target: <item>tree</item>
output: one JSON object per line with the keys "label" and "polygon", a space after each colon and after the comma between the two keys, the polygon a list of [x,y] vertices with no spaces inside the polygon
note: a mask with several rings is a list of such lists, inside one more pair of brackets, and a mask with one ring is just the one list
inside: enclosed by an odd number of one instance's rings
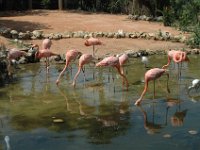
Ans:
{"label": "tree", "polygon": [[59,10],[63,10],[63,0],[58,0],[58,6]]}

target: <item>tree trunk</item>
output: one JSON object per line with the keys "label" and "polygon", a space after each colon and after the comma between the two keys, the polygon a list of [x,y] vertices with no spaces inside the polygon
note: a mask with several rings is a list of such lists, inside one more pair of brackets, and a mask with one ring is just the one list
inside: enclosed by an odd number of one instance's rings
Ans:
{"label": "tree trunk", "polygon": [[63,0],[58,0],[58,4],[59,10],[63,10]]}

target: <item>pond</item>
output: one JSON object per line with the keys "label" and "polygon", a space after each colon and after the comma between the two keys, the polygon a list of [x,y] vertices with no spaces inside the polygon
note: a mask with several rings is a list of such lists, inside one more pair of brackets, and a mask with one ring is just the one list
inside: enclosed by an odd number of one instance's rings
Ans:
{"label": "pond", "polygon": [[[51,64],[49,75],[46,74],[44,63],[21,65],[12,84],[6,85],[0,89],[0,137],[1,141],[0,145],[0,149],[5,149],[20,150],[24,149],[33,150],[42,150],[46,149],[51,150],[61,150],[68,149],[72,150],[85,149],[91,149],[100,150],[104,149],[115,150],[119,150],[123,149],[128,150],[136,149],[145,150],[169,150],[167,149],[179,150],[200,149],[200,136],[199,131],[200,115],[199,111],[200,105],[200,89],[191,90],[188,94],[188,89],[193,79],[200,78],[200,71],[199,66],[200,56],[189,56],[191,62],[182,64],[181,78],[178,80],[177,75],[177,66],[171,63],[169,69],[169,83],[170,93],[167,92],[166,87],[167,76],[162,76],[156,83],[154,96],[153,82],[149,82],[149,88],[140,107],[134,105],[134,103],[140,96],[144,87],[144,74],[147,70],[142,63],[140,58],[131,58],[129,62],[124,67],[129,83],[129,91],[122,87],[122,78],[117,74],[115,69],[109,68],[94,68],[92,64],[85,66],[86,77],[84,82],[83,72],[78,78],[76,88],[73,88],[71,84],[74,76],[77,70],[77,64],[72,64],[72,70],[67,71],[58,87],[55,83],[59,73],[65,64]],[[149,67],[162,67],[167,61],[166,56],[149,56]],[[7,140],[9,145],[4,141]]]}

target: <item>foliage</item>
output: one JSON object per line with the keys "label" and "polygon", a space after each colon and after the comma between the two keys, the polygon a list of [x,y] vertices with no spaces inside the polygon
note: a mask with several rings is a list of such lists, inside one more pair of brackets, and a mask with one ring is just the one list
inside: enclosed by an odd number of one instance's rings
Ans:
{"label": "foliage", "polygon": [[192,47],[199,47],[200,43],[200,1],[198,0],[191,0],[187,1],[183,0],[170,0],[170,2],[169,6],[164,9],[163,14],[164,21],[164,25],[170,26],[172,25],[176,25],[178,26],[180,30],[190,32],[192,33],[191,39],[189,39],[187,43]]}
{"label": "foliage", "polygon": [[196,27],[198,28],[195,28],[193,33],[191,37],[187,42],[188,46],[189,44],[191,48],[200,48],[200,27]]}
{"label": "foliage", "polygon": [[50,2],[52,1],[48,0],[42,0],[41,3],[44,7],[46,9],[50,7]]}
{"label": "foliage", "polygon": [[165,7],[163,10],[163,24],[166,26],[171,26],[173,23],[175,18],[172,16],[174,16],[174,12],[172,8],[170,7]]}

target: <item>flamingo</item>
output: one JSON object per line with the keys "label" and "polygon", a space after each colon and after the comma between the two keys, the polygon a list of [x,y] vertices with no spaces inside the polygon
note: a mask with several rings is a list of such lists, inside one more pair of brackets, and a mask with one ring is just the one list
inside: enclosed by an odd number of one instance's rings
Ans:
{"label": "flamingo", "polygon": [[[150,121],[148,120],[148,116],[146,111],[140,106],[139,107],[141,112],[142,112],[144,120],[144,127],[146,130],[148,134],[152,134],[160,132],[160,131],[163,127],[163,124],[159,123],[155,123],[155,121],[154,120]],[[154,113],[153,111],[153,118],[155,114]]]}
{"label": "flamingo", "polygon": [[121,73],[124,74],[123,66],[126,62],[127,64],[128,58],[129,58],[127,54],[121,54],[123,55],[119,56],[119,61]]}
{"label": "flamingo", "polygon": [[81,55],[81,52],[80,52],[76,50],[70,50],[66,52],[66,62],[65,66],[59,75],[58,79],[56,81],[57,86],[58,85],[60,81],[60,79],[69,65],[70,65],[70,62],[74,60],[80,55]]}
{"label": "flamingo", "polygon": [[[80,74],[81,68],[84,74],[83,66],[86,64],[92,63],[95,59],[92,55],[88,54],[83,54],[79,59],[79,63],[78,70],[74,77],[72,85],[75,87],[76,85],[76,80],[78,76]],[[84,75],[84,80],[85,78],[85,73]]]}
{"label": "flamingo", "polygon": [[[52,46],[52,41],[51,40],[47,38],[48,39],[44,39],[42,42],[42,49],[46,49],[50,50],[51,44]],[[46,58],[47,63],[48,67],[50,63],[49,62],[49,57]]]}
{"label": "flamingo", "polygon": [[189,58],[187,57],[187,53],[179,50],[178,51],[174,50],[170,50],[168,53],[168,63],[161,68],[166,69],[169,65],[172,59],[176,64],[177,62],[178,66],[178,74],[181,75],[181,68],[179,68],[179,64],[181,63],[182,65],[182,62],[187,61],[189,61]]}
{"label": "flamingo", "polygon": [[[32,48],[36,47],[38,49],[35,54],[35,58],[38,59],[45,58],[46,60],[46,67],[48,73],[49,67],[49,57],[53,56],[57,56],[58,54],[51,52],[48,48],[46,49],[39,49],[39,46],[37,44],[33,44]],[[41,46],[44,47],[44,45]]]}
{"label": "flamingo", "polygon": [[44,39],[42,42],[42,49],[50,49],[51,45],[52,45],[52,41],[49,39]]}
{"label": "flamingo", "polygon": [[90,38],[86,40],[84,44],[86,45],[84,46],[93,46],[93,58],[95,55],[95,45],[102,45],[102,43],[99,39],[91,37]]}
{"label": "flamingo", "polygon": [[121,68],[120,65],[119,58],[118,57],[110,56],[105,58],[104,59],[96,64],[96,67],[108,66],[115,67],[120,75],[121,75],[124,80],[125,80],[127,89],[128,91],[128,85],[129,87],[128,82],[128,81],[126,77],[122,72],[120,68]]}
{"label": "flamingo", "polygon": [[[135,105],[140,105],[141,101],[142,101],[143,97],[146,92],[148,88],[148,82],[153,80],[154,82],[154,96],[155,94],[155,80],[159,78],[165,73],[166,73],[166,69],[154,68],[149,70],[145,73],[145,86],[143,91],[140,97],[135,103]],[[169,75],[167,72],[167,78],[168,76],[167,83],[167,90],[169,93],[168,83]]]}
{"label": "flamingo", "polygon": [[11,49],[10,49],[8,53],[7,60],[8,58],[8,68],[7,66],[8,72],[9,77],[12,73],[10,72],[12,72],[11,69],[11,64],[12,60],[15,60],[20,57],[28,55],[27,54],[27,53],[23,51],[19,50],[15,48]]}

